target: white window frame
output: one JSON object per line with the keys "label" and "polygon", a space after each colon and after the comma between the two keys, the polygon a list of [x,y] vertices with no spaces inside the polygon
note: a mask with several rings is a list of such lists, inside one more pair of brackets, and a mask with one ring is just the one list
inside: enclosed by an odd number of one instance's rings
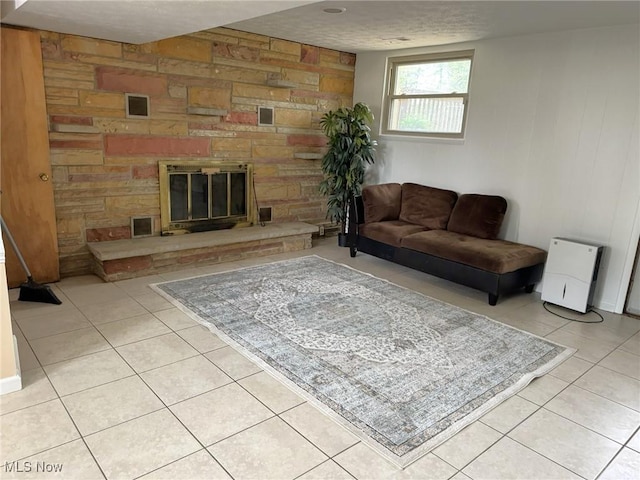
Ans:
{"label": "white window frame", "polygon": [[[390,57],[387,61],[387,79],[384,98],[383,116],[381,126],[381,133],[392,135],[460,139],[464,137],[469,106],[469,91],[471,87],[471,80],[473,65],[474,50],[446,52],[397,57]],[[390,113],[393,100],[402,98],[406,99],[415,98],[463,98],[463,118],[460,132],[430,132],[390,129]],[[404,95],[395,95],[394,88],[396,71],[397,67],[409,64],[433,63],[458,60],[469,59],[471,63],[467,89],[467,93]]]}

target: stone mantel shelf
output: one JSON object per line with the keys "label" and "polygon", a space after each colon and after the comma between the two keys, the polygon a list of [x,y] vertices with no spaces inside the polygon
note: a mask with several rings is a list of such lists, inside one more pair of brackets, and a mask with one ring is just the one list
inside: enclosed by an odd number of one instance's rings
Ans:
{"label": "stone mantel shelf", "polygon": [[318,226],[300,222],[287,222],[281,223],[267,224],[263,227],[257,226],[169,236],[157,236],[140,238],[88,243],[87,246],[96,259],[102,262],[112,260],[186,250],[205,248],[290,236],[301,235],[310,235],[318,232]]}

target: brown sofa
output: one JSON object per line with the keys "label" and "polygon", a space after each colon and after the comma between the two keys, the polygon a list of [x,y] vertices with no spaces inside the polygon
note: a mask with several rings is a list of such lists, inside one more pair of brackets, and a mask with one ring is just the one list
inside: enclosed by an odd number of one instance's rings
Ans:
{"label": "brown sofa", "polygon": [[541,278],[547,253],[535,247],[497,239],[507,207],[506,199],[499,196],[468,194],[458,196],[457,192],[410,183],[366,186],[352,205],[349,243],[352,257],[359,251],[370,254],[486,292],[490,305],[495,305],[500,294],[522,288],[530,293]]}

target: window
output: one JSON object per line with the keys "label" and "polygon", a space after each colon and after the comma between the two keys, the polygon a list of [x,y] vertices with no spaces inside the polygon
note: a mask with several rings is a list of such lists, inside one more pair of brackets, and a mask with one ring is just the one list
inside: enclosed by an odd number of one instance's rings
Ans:
{"label": "window", "polygon": [[473,50],[415,56],[390,58],[388,64],[388,86],[385,98],[385,108],[383,122],[383,133],[459,138],[463,138],[468,106],[468,96]]}

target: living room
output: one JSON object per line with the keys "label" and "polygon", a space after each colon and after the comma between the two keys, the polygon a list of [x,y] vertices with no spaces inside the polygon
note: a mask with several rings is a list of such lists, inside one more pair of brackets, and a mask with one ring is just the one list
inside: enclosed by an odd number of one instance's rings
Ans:
{"label": "living room", "polygon": [[[107,352],[106,347],[65,358],[53,356],[44,363],[30,342],[42,345],[46,334],[23,331],[61,307],[76,328],[101,325],[100,316],[115,322],[136,315],[151,315],[157,336],[169,329],[191,337],[187,342],[250,391],[255,370],[234,356],[233,361],[211,354],[221,348],[209,336],[200,350],[195,344],[207,334],[146,286],[183,275],[211,273],[288,257],[269,246],[277,255],[250,261],[251,245],[237,252],[235,261],[204,267],[208,257],[200,257],[185,269],[109,284],[92,277],[92,256],[87,244],[132,239],[131,217],[150,217],[154,237],[162,230],[157,163],[161,160],[205,159],[212,162],[235,160],[254,164],[256,212],[268,207],[272,224],[291,221],[322,225],[326,206],[317,189],[325,143],[319,124],[323,112],[357,102],[369,104],[376,118],[372,128],[378,143],[376,163],[367,172],[367,183],[414,182],[464,193],[503,195],[509,204],[500,237],[548,249],[551,237],[576,237],[606,246],[593,303],[613,326],[591,336],[550,319],[529,296],[515,296],[491,309],[465,288],[403,271],[362,255],[349,261],[347,252],[334,246],[335,239],[315,240],[313,248],[301,254],[315,253],[396,282],[544,336],[562,328],[558,342],[590,352],[573,364],[574,372],[545,377],[511,406],[525,410],[540,408],[593,366],[619,350],[630,356],[629,343],[636,332],[632,317],[622,316],[638,244],[640,224],[638,16],[631,2],[609,2],[610,8],[593,2],[549,2],[547,17],[566,20],[539,31],[521,18],[524,30],[451,41],[445,28],[428,43],[414,44],[413,31],[396,26],[395,35],[376,35],[386,47],[339,49],[317,40],[321,26],[294,41],[284,26],[278,35],[263,33],[275,22],[269,15],[157,41],[138,44],[34,27],[41,41],[51,175],[53,211],[62,281],[54,290],[65,301],[58,307],[15,302],[16,290],[9,291],[24,381],[37,378],[36,400],[8,409],[7,414],[51,402],[65,396],[49,365]],[[441,139],[381,135],[387,57],[391,57],[474,49],[465,139]],[[533,442],[506,437],[496,422],[478,423],[462,439],[408,467],[419,477],[430,464],[446,478],[481,478],[482,453],[499,441],[507,452],[553,464],[547,475],[597,477],[621,454],[629,466],[638,461],[636,404],[597,392],[625,410],[633,427],[614,453],[608,444],[596,465],[584,470],[533,446]],[[11,460],[23,460],[47,451],[52,462],[65,461],[64,445],[87,460],[86,476],[129,477],[151,472],[193,454],[193,447],[127,472],[108,460],[106,444],[78,442],[78,438],[97,434],[94,428],[78,435],[62,420],[69,434],[18,452]],[[330,437],[345,448],[320,448],[330,459],[302,461],[298,476],[322,464],[319,477],[331,474],[373,478],[367,462],[391,476],[393,472],[336,432]],[[316,13],[340,19],[357,10],[359,2],[319,2]],[[127,117],[127,93],[148,97],[150,119]],[[293,9],[277,13],[285,27],[312,30],[297,19],[310,14]],[[218,473],[242,479],[241,458],[230,453],[234,467]],[[273,125],[260,125],[258,107],[273,107]],[[136,413],[141,416],[157,410],[157,402],[147,395]],[[637,367],[621,389],[637,396]],[[91,382],[65,390],[68,397],[99,386]],[[518,17],[509,1],[497,25]],[[222,367],[227,360],[245,367],[239,375]],[[456,459],[456,447],[475,452],[469,460]],[[430,22],[449,14],[441,1]],[[213,454],[192,463],[212,467]],[[279,393],[281,388],[260,377],[260,381]],[[3,316],[3,352],[5,348],[7,318]],[[346,11],[325,15],[323,7]],[[128,378],[129,373],[118,373],[113,382]],[[379,2],[392,9],[403,2]],[[122,361],[109,358],[116,371]],[[585,429],[608,435],[589,424]],[[586,16],[579,12],[602,7]],[[536,476],[522,471],[519,479]],[[56,407],[55,418],[66,416]]]}

